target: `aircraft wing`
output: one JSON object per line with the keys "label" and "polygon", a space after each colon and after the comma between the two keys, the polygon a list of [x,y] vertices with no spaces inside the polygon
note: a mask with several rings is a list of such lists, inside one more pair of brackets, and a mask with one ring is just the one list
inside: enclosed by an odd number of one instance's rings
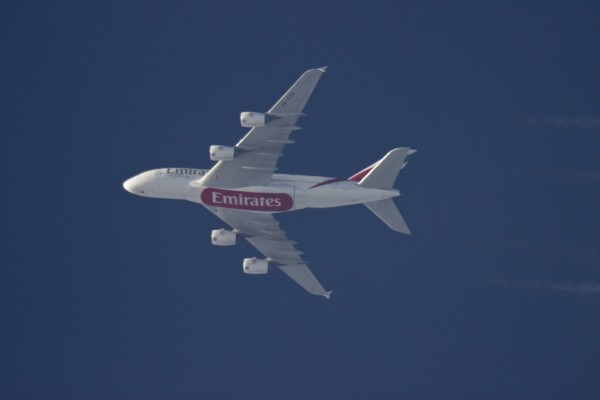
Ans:
{"label": "aircraft wing", "polygon": [[302,112],[321,76],[325,71],[325,67],[306,71],[267,113],[273,115],[265,126],[252,128],[235,146],[237,154],[233,160],[220,161],[201,179],[201,185],[206,186],[225,188],[236,188],[248,186],[264,186],[269,185],[277,163],[285,145],[295,143],[289,139],[291,132],[300,129],[296,124],[297,120],[302,116]]}
{"label": "aircraft wing", "polygon": [[284,231],[279,227],[279,223],[270,213],[259,213],[237,210],[215,207],[206,207],[235,230],[237,234],[244,237],[266,257],[269,262],[276,265],[292,279],[310,293],[315,295],[319,295],[329,298],[331,292],[327,292],[312,273],[301,256],[303,253],[294,247],[295,243],[287,238]]}

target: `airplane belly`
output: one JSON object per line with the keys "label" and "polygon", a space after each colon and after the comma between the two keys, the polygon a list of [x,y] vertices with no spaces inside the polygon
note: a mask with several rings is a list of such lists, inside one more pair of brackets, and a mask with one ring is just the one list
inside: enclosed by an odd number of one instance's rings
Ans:
{"label": "airplane belly", "polygon": [[358,187],[354,184],[350,184],[346,182],[341,182],[303,190],[296,190],[295,195],[295,204],[297,209],[302,208],[327,208],[358,204],[396,197],[399,193],[394,190],[387,190],[369,189]]}

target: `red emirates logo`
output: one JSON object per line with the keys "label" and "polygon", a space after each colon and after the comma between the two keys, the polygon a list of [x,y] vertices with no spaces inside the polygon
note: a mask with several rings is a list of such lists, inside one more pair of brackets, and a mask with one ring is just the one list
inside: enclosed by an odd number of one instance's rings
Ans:
{"label": "red emirates logo", "polygon": [[252,211],[275,212],[290,211],[293,206],[293,199],[288,194],[282,193],[266,193],[246,192],[222,189],[208,188],[201,193],[201,200],[203,204],[218,207],[228,208]]}

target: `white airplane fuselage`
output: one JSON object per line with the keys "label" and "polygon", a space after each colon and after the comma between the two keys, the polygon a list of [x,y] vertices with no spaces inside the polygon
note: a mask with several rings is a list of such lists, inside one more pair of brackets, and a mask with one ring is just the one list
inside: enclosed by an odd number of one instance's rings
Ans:
{"label": "white airplane fuselage", "polygon": [[221,188],[202,186],[202,179],[209,170],[205,169],[179,168],[163,168],[144,172],[129,179],[123,183],[123,187],[130,193],[146,197],[185,200],[211,207],[218,207],[257,212],[277,213],[309,208],[326,208],[365,203],[392,198],[400,195],[397,190],[386,190],[362,187],[355,181],[316,176],[273,174],[270,186],[255,186],[235,188]]}

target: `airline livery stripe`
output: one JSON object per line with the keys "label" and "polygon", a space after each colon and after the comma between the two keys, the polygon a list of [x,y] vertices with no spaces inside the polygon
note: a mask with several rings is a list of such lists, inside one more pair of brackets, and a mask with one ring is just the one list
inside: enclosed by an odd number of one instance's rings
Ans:
{"label": "airline livery stripe", "polygon": [[321,186],[338,182],[345,181],[345,179],[339,178],[333,178],[335,179],[330,179],[314,185],[309,188],[310,189],[312,189]]}
{"label": "airline livery stripe", "polygon": [[356,181],[358,182],[362,180],[372,169],[373,168],[368,168],[352,176],[353,177],[348,178],[349,181]]}

